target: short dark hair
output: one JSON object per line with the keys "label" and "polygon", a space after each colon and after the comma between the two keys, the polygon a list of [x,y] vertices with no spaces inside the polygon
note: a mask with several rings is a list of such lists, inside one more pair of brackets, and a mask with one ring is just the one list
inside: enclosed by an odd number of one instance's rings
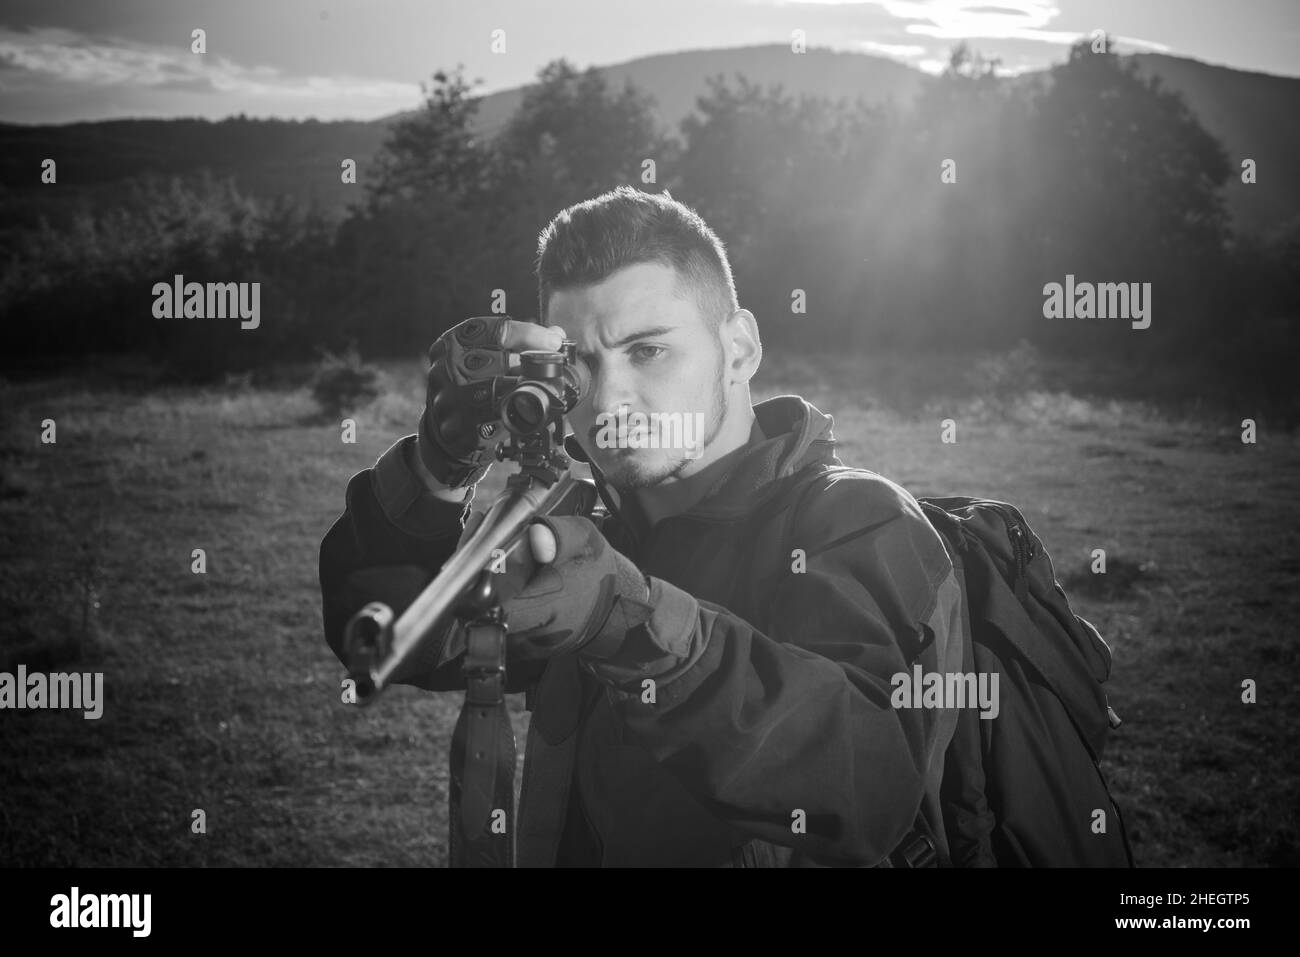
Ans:
{"label": "short dark hair", "polygon": [[541,323],[547,323],[547,302],[554,291],[601,282],[619,268],[652,261],[674,268],[691,293],[713,331],[739,307],[733,279],[723,243],[697,212],[671,197],[670,192],[649,193],[624,185],[594,198],[571,206],[557,214],[539,235],[536,268],[539,285],[539,314]]}

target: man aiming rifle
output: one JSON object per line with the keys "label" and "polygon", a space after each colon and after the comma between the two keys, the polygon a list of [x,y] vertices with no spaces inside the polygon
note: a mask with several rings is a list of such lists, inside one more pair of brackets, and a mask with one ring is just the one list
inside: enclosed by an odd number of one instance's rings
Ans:
{"label": "man aiming rifle", "polygon": [[[466,320],[434,344],[426,408],[415,433],[400,440],[348,484],[346,510],[321,542],[320,573],[326,639],[342,658],[348,620],[372,600],[406,608],[472,533],[470,502],[502,432],[481,402],[483,379],[511,369],[513,353],[558,349],[569,339],[589,376],[580,400],[567,413],[567,454],[589,464],[603,507],[591,515],[540,516],[498,568],[506,630],[507,691],[526,691],[532,715],[517,832],[519,865],[873,866],[948,863],[939,796],[944,754],[957,720],[952,709],[892,707],[891,678],[902,672],[960,672],[965,639],[959,586],[948,551],[909,492],[865,469],[837,471],[831,418],[795,395],[752,405],[749,384],[763,356],[755,317],[739,306],[723,244],[698,215],[670,197],[621,188],[561,212],[539,236],[540,325],[494,317]],[[410,661],[393,680],[436,691],[464,689],[463,659],[427,655]],[[611,417],[630,412],[701,422],[691,441],[649,441],[644,428],[609,430]]]}

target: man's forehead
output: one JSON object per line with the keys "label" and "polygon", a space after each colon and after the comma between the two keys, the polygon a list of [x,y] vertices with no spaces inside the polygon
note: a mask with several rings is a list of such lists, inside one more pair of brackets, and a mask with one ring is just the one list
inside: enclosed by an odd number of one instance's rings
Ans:
{"label": "man's forehead", "polygon": [[692,297],[682,295],[677,272],[670,267],[655,263],[643,263],[621,268],[599,283],[556,290],[550,297],[547,313],[547,325],[560,325],[571,338],[592,346],[602,340],[610,342],[645,328],[690,324],[698,309]]}

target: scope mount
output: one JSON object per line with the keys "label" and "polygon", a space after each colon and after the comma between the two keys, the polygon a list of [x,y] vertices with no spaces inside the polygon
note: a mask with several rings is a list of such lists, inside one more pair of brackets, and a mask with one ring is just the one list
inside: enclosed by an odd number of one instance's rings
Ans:
{"label": "scope mount", "polygon": [[508,479],[508,484],[536,480],[546,487],[553,485],[569,468],[571,461],[561,450],[563,443],[563,414],[553,414],[546,428],[534,434],[522,436],[510,432],[509,441],[497,444],[496,456],[499,461],[511,460],[519,463],[520,471]]}

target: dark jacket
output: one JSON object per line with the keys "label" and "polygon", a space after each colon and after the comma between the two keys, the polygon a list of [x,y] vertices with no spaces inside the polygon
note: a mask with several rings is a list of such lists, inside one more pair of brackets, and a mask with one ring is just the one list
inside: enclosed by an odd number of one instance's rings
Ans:
{"label": "dark jacket", "polygon": [[[925,671],[960,671],[964,641],[959,589],[948,553],[910,493],[866,469],[820,477],[820,466],[836,464],[831,418],[796,396],[782,396],[755,406],[757,425],[740,462],[692,509],[646,528],[642,519],[596,479],[609,514],[595,517],[608,541],[651,576],[654,615],[608,658],[587,661],[580,652],[513,670],[510,691],[527,690],[532,714],[517,834],[519,865],[878,865],[921,820],[947,859],[937,800],[943,757],[957,717],[953,710],[891,707],[891,677],[920,663]],[[415,437],[407,436],[348,484],[346,510],[322,541],[320,571],[326,639],[339,654],[346,620],[367,601],[382,600],[401,611],[454,550],[469,506],[444,502],[426,493],[407,463]],[[425,668],[411,683],[437,691],[464,688],[456,660],[440,669]],[[644,679],[655,681],[655,702],[643,702]],[[801,811],[807,833],[794,832]]]}

